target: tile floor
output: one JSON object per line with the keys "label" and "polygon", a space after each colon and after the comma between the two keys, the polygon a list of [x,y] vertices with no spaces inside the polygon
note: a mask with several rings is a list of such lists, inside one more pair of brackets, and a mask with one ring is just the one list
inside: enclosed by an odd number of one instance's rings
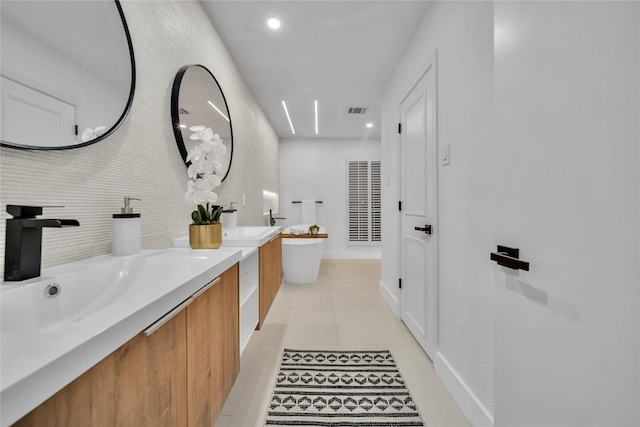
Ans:
{"label": "tile floor", "polygon": [[417,403],[427,426],[470,426],[467,420],[437,377],[431,362],[403,324],[392,312],[378,291],[380,272],[380,260],[323,260],[317,281],[309,285],[283,284],[260,331],[255,331],[241,359],[241,371],[215,427],[262,427],[283,348],[330,350],[389,349],[394,356],[401,373],[407,382],[409,389]]}

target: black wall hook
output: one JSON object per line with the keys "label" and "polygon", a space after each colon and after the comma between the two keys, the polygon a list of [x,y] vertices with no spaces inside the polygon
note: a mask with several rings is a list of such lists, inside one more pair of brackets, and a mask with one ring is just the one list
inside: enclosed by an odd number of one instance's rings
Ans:
{"label": "black wall hook", "polygon": [[516,270],[520,269],[525,271],[529,271],[529,263],[519,259],[519,249],[498,245],[497,248],[497,252],[491,252],[491,260],[496,261],[499,265],[507,267]]}

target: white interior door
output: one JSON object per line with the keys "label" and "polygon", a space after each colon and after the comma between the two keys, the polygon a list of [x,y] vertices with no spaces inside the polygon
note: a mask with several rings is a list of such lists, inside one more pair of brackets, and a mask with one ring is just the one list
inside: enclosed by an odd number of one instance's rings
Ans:
{"label": "white interior door", "polygon": [[2,98],[0,115],[2,122],[0,133],[0,140],[8,142],[16,142],[20,140],[20,144],[39,146],[64,146],[75,140],[75,128],[76,110],[75,106],[2,76],[1,80]]}
{"label": "white interior door", "polygon": [[436,330],[437,246],[437,154],[436,131],[436,79],[434,55],[423,72],[400,104],[401,127],[400,139],[401,151],[402,198],[401,221],[401,318],[429,356],[433,357],[436,347]]}
{"label": "white interior door", "polygon": [[640,218],[640,162],[639,23],[638,2],[495,2],[496,43],[494,56],[496,133],[495,138],[496,244],[520,249],[519,258],[530,263],[529,272],[495,265],[495,426],[640,426],[639,348]]}

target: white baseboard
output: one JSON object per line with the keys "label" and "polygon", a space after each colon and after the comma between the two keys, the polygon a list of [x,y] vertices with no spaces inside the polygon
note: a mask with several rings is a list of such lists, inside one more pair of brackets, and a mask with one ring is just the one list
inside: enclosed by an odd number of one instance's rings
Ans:
{"label": "white baseboard", "polygon": [[384,283],[381,280],[379,283],[379,290],[385,300],[389,306],[396,316],[400,315],[398,311],[399,310],[397,298],[392,294]]}
{"label": "white baseboard", "polygon": [[492,414],[482,403],[467,385],[442,354],[443,353],[437,352],[437,356],[434,361],[434,365],[436,373],[446,388],[452,396],[473,427],[488,426],[494,426],[494,418]]}

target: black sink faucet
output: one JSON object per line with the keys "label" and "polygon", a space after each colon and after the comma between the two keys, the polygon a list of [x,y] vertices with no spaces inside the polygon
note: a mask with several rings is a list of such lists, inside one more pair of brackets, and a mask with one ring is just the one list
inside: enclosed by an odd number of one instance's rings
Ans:
{"label": "black sink faucet", "polygon": [[270,209],[269,212],[269,222],[270,226],[275,226],[276,224],[276,220],[282,220],[287,218],[276,217],[273,217],[272,214],[272,209]]}
{"label": "black sink faucet", "polygon": [[7,205],[7,212],[14,217],[6,220],[4,281],[20,281],[40,276],[41,265],[42,227],[67,227],[80,225],[77,220],[49,219],[36,218],[37,215],[41,215],[44,208],[33,206]]}

